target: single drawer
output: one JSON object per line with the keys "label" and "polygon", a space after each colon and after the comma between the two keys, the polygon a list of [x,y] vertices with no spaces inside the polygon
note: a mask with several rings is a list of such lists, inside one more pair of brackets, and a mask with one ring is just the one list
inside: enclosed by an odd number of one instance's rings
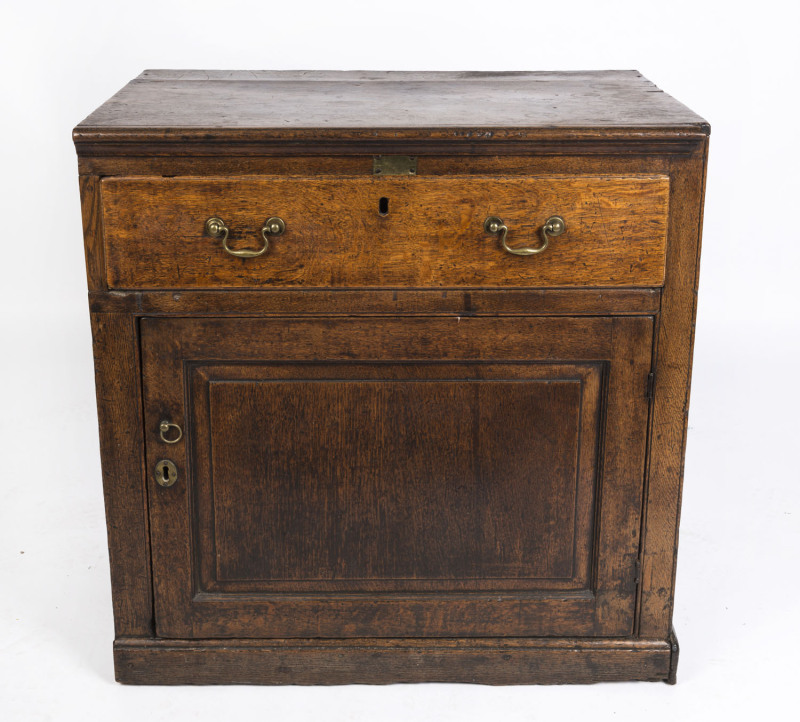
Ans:
{"label": "single drawer", "polygon": [[[659,286],[663,283],[669,194],[667,175],[515,177],[460,176],[178,177],[173,178],[111,177],[102,180],[103,219],[108,284],[110,288],[421,287]],[[563,233],[556,223],[542,230],[553,216],[563,219]],[[527,255],[513,254],[518,249],[540,250],[546,242],[545,250]],[[489,222],[492,217],[500,219],[507,231]],[[264,250],[263,254],[244,257],[235,254]],[[207,221],[213,217],[220,220],[209,232]],[[280,218],[281,223],[264,224],[269,218]]]}

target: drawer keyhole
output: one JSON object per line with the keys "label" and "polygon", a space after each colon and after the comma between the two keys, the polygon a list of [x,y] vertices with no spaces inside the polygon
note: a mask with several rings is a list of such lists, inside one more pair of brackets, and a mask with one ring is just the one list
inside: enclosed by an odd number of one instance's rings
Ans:
{"label": "drawer keyhole", "polygon": [[389,212],[389,201],[388,197],[382,197],[379,199],[378,210],[380,216],[387,216]]}

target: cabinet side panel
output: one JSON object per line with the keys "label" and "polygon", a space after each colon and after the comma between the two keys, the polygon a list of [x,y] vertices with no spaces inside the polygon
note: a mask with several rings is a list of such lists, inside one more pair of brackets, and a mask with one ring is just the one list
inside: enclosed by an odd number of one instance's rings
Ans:
{"label": "cabinet side panel", "polygon": [[672,163],[670,216],[667,255],[667,274],[662,296],[662,304],[657,339],[654,396],[651,426],[651,457],[645,505],[645,520],[642,547],[642,571],[639,634],[643,637],[666,639],[670,635],[673,606],[679,518],[681,498],[697,294],[700,244],[707,150],[707,140],[692,158],[675,158]]}
{"label": "cabinet side panel", "polygon": [[98,313],[91,316],[93,339],[101,457],[110,560],[116,637],[151,635],[153,630],[149,538],[146,509],[141,424],[140,374],[135,319],[130,315]]}

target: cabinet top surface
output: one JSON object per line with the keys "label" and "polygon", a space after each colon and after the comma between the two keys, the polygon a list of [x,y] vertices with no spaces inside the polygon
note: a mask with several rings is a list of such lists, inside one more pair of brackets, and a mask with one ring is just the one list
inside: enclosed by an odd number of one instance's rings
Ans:
{"label": "cabinet top surface", "polygon": [[662,91],[636,71],[526,72],[229,71],[221,70],[146,70],[75,127],[75,141],[160,140],[247,138],[280,140],[377,139],[525,140],[546,137],[574,137],[598,135],[707,135],[709,125],[691,110]]}

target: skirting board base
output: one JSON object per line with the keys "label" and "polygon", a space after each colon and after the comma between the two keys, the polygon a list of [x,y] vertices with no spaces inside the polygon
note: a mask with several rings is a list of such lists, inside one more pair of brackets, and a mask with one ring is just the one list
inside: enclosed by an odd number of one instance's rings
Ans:
{"label": "skirting board base", "polygon": [[174,640],[147,638],[121,638],[114,643],[114,656],[117,681],[129,684],[219,684],[312,685],[416,683],[428,682],[471,683],[493,685],[587,683],[610,681],[665,681],[674,684],[678,652],[674,631],[668,640],[555,638],[509,639],[473,638],[452,639]]}

